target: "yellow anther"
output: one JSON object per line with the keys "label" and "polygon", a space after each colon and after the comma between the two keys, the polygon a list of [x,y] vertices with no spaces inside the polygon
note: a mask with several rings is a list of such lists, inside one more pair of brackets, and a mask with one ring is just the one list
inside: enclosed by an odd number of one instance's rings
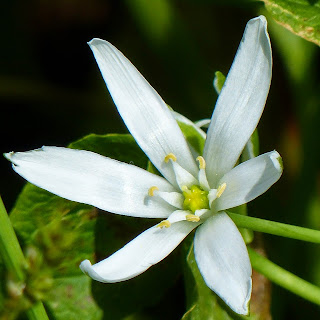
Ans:
{"label": "yellow anther", "polygon": [[169,153],[167,156],[166,155],[164,160],[167,164],[168,163],[170,159],[174,161],[175,163],[176,161],[177,160],[175,155],[173,153]]}
{"label": "yellow anther", "polygon": [[188,214],[190,215],[186,215],[186,220],[189,221],[194,222],[198,222],[200,219],[200,217],[192,214]]}
{"label": "yellow anther", "polygon": [[148,193],[149,196],[154,196],[154,192],[155,190],[159,190],[160,189],[156,186],[151,186],[153,187],[149,188]]}
{"label": "yellow anther", "polygon": [[221,197],[221,196],[225,190],[227,185],[228,184],[224,183],[218,187],[216,195],[217,198]]}
{"label": "yellow anther", "polygon": [[195,159],[198,161],[199,161],[199,168],[201,169],[205,169],[206,165],[205,159],[201,156],[199,156]]}
{"label": "yellow anther", "polygon": [[165,220],[163,221],[157,225],[157,227],[162,229],[163,227],[168,228],[172,225],[171,224],[168,220]]}

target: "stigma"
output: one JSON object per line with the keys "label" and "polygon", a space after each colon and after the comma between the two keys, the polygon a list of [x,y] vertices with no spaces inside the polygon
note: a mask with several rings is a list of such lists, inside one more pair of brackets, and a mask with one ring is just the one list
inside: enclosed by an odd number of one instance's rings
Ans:
{"label": "stigma", "polygon": [[209,209],[208,191],[203,190],[200,186],[196,185],[192,185],[190,189],[185,186],[182,189],[184,198],[183,207],[184,210],[188,210],[194,213],[198,210],[203,209]]}

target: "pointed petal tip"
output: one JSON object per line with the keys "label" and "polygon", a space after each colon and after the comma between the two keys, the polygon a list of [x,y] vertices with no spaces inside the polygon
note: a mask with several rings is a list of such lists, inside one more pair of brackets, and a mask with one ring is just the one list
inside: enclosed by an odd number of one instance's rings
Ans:
{"label": "pointed petal tip", "polygon": [[3,153],[3,155],[7,160],[12,161],[12,156],[13,158],[14,153],[12,150],[11,152],[5,153]]}
{"label": "pointed petal tip", "polygon": [[84,273],[93,279],[98,281],[101,282],[106,282],[105,279],[104,279],[96,273],[93,269],[91,262],[87,259],[83,261],[82,261],[80,265],[79,266],[82,272]]}
{"label": "pointed petal tip", "polygon": [[283,163],[282,159],[280,155],[277,151],[274,150],[270,155],[270,159],[272,160],[274,166],[278,171],[282,173],[283,169]]}
{"label": "pointed petal tip", "polygon": [[245,315],[249,315],[249,305],[251,297],[252,289],[252,278],[250,277],[248,281],[248,290],[247,295],[244,302],[242,309],[242,312],[244,313],[238,312],[241,314]]}
{"label": "pointed petal tip", "polygon": [[250,20],[249,19],[249,23],[251,21],[258,21],[258,20],[262,22],[263,24],[267,24],[267,21],[265,16],[263,15],[261,15],[257,17]]}
{"label": "pointed petal tip", "polygon": [[92,265],[90,261],[87,259],[83,261],[82,261],[79,266],[82,271],[87,274],[88,273],[88,269],[90,269]]}
{"label": "pointed petal tip", "polygon": [[95,46],[97,43],[101,42],[105,42],[109,43],[108,42],[99,38],[94,38],[87,42],[87,43],[91,48],[91,46]]}
{"label": "pointed petal tip", "polygon": [[252,279],[251,276],[248,280],[247,285],[247,294],[243,301],[238,301],[238,303],[227,301],[226,302],[227,305],[236,313],[241,315],[248,316],[250,312],[249,306],[251,297],[252,289]]}

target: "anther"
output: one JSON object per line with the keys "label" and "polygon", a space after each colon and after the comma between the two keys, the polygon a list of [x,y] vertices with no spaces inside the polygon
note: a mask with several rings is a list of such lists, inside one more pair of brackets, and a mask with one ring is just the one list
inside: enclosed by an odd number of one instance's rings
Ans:
{"label": "anther", "polygon": [[192,214],[188,214],[190,215],[186,215],[186,220],[192,222],[198,222],[200,219],[200,217]]}
{"label": "anther", "polygon": [[221,197],[221,196],[225,190],[227,185],[225,184],[227,183],[224,183],[218,187],[216,195],[217,198]]}
{"label": "anther", "polygon": [[170,159],[174,161],[175,163],[177,159],[176,157],[173,153],[169,153],[166,157],[165,155],[164,161],[167,163],[168,163]]}
{"label": "anther", "polygon": [[153,186],[149,188],[148,193],[149,196],[154,196],[154,191],[158,190],[160,189],[156,186]]}
{"label": "anther", "polygon": [[195,159],[198,161],[199,161],[199,168],[201,169],[205,169],[206,165],[205,159],[201,156],[199,156]]}
{"label": "anther", "polygon": [[171,224],[168,220],[165,220],[163,221],[157,225],[157,227],[162,229],[163,227],[168,228],[172,225]]}

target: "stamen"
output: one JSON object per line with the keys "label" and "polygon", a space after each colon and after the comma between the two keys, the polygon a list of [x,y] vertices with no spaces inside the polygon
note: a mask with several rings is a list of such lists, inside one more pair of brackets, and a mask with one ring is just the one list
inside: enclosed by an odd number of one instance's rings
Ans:
{"label": "stamen", "polygon": [[227,185],[225,184],[227,183],[224,183],[218,187],[216,196],[217,198],[221,197],[221,196],[225,190]]}
{"label": "stamen", "polygon": [[170,159],[174,161],[175,163],[177,159],[176,157],[173,153],[169,153],[166,157],[165,155],[164,161],[167,163],[168,163]]}
{"label": "stamen", "polygon": [[160,189],[156,186],[151,186],[153,187],[149,188],[148,193],[149,196],[154,196],[154,191],[158,190]]}
{"label": "stamen", "polygon": [[201,156],[199,156],[195,159],[198,161],[199,161],[199,168],[201,169],[205,169],[206,165],[205,159]]}
{"label": "stamen", "polygon": [[163,221],[156,226],[161,229],[164,228],[162,227],[168,228],[172,225],[171,224],[168,220],[165,220]]}
{"label": "stamen", "polygon": [[200,221],[200,217],[192,214],[190,214],[186,216],[186,220],[192,222],[196,222]]}

